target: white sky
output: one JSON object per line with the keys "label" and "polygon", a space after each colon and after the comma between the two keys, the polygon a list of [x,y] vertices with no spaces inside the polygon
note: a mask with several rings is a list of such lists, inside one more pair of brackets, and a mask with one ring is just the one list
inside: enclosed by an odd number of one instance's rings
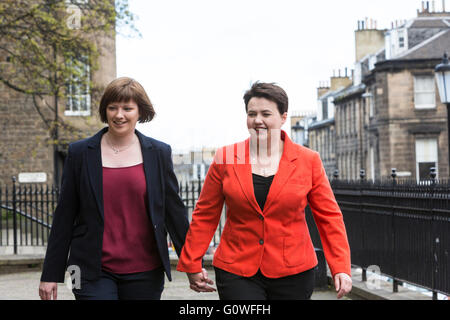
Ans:
{"label": "white sky", "polygon": [[[131,76],[143,85],[154,105],[157,115],[151,123],[137,126],[145,134],[170,144],[175,152],[187,151],[191,148],[208,147],[217,147],[243,140],[248,136],[243,95],[254,81],[276,82],[285,89],[289,97],[289,112],[315,110],[316,104],[316,89],[321,81],[328,81],[334,70],[352,69],[355,60],[354,35],[358,20],[371,19],[377,20],[378,29],[390,27],[392,21],[415,18],[422,1],[418,0],[313,0],[309,1],[293,0],[229,0],[225,1],[209,0],[173,0],[167,1],[129,0],[130,10],[139,17],[135,24],[143,37],[129,39],[117,36],[117,76]],[[436,1],[436,9],[441,10],[441,1]],[[289,132],[290,126],[287,121],[283,128]]]}

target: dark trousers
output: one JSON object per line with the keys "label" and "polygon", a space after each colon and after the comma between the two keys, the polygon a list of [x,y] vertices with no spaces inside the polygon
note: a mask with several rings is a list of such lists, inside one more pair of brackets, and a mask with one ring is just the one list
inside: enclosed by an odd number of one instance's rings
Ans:
{"label": "dark trousers", "polygon": [[164,288],[164,272],[162,267],[151,271],[128,274],[115,274],[102,270],[101,277],[97,280],[91,281],[81,279],[81,288],[72,290],[75,296],[76,300],[160,300],[162,292]]}
{"label": "dark trousers", "polygon": [[245,277],[233,274],[215,267],[216,281],[217,288],[220,300],[309,300],[314,290],[314,268],[301,273],[285,277],[273,279],[265,277],[259,270],[254,276],[249,277]]}

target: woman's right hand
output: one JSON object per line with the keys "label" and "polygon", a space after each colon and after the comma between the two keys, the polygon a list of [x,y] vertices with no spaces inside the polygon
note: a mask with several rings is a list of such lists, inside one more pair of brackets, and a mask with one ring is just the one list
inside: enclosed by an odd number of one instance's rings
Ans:
{"label": "woman's right hand", "polygon": [[209,285],[215,284],[212,280],[208,278],[208,274],[206,270],[203,267],[202,272],[196,273],[187,273],[188,278],[190,283],[190,288],[195,291],[198,292],[213,292],[217,290]]}
{"label": "woman's right hand", "polygon": [[55,282],[40,282],[39,289],[39,295],[42,301],[43,300],[51,300],[53,295],[53,300],[57,300],[57,283]]}

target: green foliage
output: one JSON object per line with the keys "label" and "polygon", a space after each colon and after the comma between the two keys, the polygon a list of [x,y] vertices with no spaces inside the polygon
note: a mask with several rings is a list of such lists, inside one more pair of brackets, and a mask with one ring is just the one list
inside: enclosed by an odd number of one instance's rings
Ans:
{"label": "green foliage", "polygon": [[[54,107],[47,102],[49,96],[58,100],[65,100],[66,88],[70,83],[84,88],[94,89],[89,77],[83,77],[83,67],[88,64],[91,73],[99,67],[97,61],[102,49],[102,41],[107,37],[116,37],[116,28],[122,30],[128,29],[131,34],[140,35],[133,25],[134,18],[128,8],[128,0],[123,0],[0,0],[0,81],[13,90],[32,96],[36,108],[49,130],[54,130],[55,125],[48,116],[49,111],[54,113]],[[62,119],[57,125],[63,128]],[[41,109],[48,108],[47,112]]]}

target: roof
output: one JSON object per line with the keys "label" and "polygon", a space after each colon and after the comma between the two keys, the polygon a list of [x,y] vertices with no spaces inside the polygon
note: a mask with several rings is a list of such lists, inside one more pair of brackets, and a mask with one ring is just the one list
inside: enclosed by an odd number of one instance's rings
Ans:
{"label": "roof", "polygon": [[312,130],[317,129],[328,126],[334,125],[334,117],[332,118],[330,118],[319,121],[313,123],[309,126],[308,130]]}
{"label": "roof", "polygon": [[411,23],[409,27],[410,28],[444,28],[449,27],[450,19],[440,18],[415,18]]}
{"label": "roof", "polygon": [[336,95],[335,96],[335,101],[341,99],[345,99],[343,98],[349,97],[355,94],[361,94],[365,92],[366,86],[364,83],[362,83],[356,86],[353,85],[346,88],[340,92]]}
{"label": "roof", "polygon": [[450,52],[450,27],[446,27],[448,28],[436,34],[430,38],[422,42],[401,54],[397,56],[392,60],[405,60],[428,59],[438,59],[442,57],[445,52]]}

